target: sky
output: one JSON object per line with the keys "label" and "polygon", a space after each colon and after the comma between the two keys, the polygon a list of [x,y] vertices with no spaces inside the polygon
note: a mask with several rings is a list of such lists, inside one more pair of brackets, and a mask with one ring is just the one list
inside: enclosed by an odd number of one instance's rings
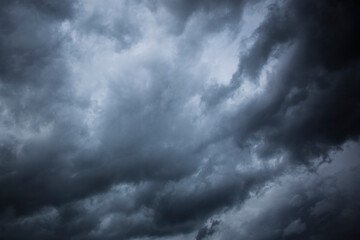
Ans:
{"label": "sky", "polygon": [[0,8],[0,239],[73,240],[279,240],[360,240],[360,158],[360,29],[360,8],[356,0],[110,0],[1,0]]}

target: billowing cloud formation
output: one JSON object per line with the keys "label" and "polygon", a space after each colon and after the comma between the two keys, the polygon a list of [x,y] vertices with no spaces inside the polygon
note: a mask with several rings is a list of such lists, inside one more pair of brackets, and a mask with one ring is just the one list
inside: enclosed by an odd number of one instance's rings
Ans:
{"label": "billowing cloud formation", "polygon": [[[289,154],[291,159],[306,162],[312,158],[321,156],[326,157],[328,151],[339,146],[349,139],[356,140],[359,134],[359,100],[358,93],[360,89],[359,80],[359,36],[356,23],[358,19],[356,12],[358,8],[355,2],[321,1],[291,1],[280,4],[274,5],[270,8],[269,15],[256,31],[254,43],[250,49],[241,57],[238,71],[234,74],[230,85],[217,89],[213,97],[220,101],[219,96],[227,97],[247,81],[259,81],[262,70],[271,79],[261,97],[253,99],[250,104],[240,109],[235,119],[238,119],[238,133],[236,138],[240,145],[252,138],[256,141],[261,141],[261,151],[265,158],[283,152]],[[277,60],[277,70],[266,73],[266,66]],[[209,103],[215,101],[210,98]]]}
{"label": "billowing cloud formation", "polygon": [[[360,217],[356,191],[357,177],[350,168],[357,169],[357,157],[360,117],[359,51],[358,7],[355,1],[196,1],[65,1],[1,1],[0,6],[0,128],[0,239],[302,239],[337,239],[341,236],[356,239],[360,235],[355,226]],[[353,146],[322,171],[317,164],[328,159],[350,141]],[[276,182],[286,182],[282,188]]]}
{"label": "billowing cloud formation", "polygon": [[345,151],[331,156],[335,159],[331,164],[321,166],[316,175],[302,169],[284,175],[268,186],[268,190],[261,193],[245,202],[242,208],[229,211],[216,217],[222,222],[212,239],[241,239],[245,238],[254,240],[263,239],[345,239],[357,239],[360,235],[357,222],[359,216],[358,192],[357,187],[360,180],[357,173],[359,149],[357,144],[345,144]]}

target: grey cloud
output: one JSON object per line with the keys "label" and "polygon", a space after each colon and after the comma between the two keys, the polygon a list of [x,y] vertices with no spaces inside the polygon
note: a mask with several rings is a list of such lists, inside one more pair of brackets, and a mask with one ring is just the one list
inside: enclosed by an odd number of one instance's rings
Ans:
{"label": "grey cloud", "polygon": [[177,33],[181,33],[184,29],[189,20],[195,15],[202,13],[206,15],[206,24],[204,24],[206,31],[217,31],[222,29],[225,27],[232,27],[237,26],[242,14],[244,6],[250,1],[236,0],[232,0],[218,1],[214,0],[206,1],[199,0],[191,1],[182,1],[174,0],[165,2],[158,1],[154,4],[149,5],[157,8],[163,6],[168,9],[175,19],[175,23],[172,27],[171,31]]}
{"label": "grey cloud", "polygon": [[296,234],[299,234],[303,232],[306,228],[306,224],[301,221],[302,220],[298,219],[292,222],[285,228],[283,233],[285,237],[286,236],[292,235]]}
{"label": "grey cloud", "polygon": [[[114,39],[118,45],[116,49],[120,50],[127,49],[138,42],[141,38],[142,34],[142,26],[137,23],[142,20],[140,19],[141,14],[134,14],[130,9],[140,8],[138,11],[146,11],[145,6],[141,8],[138,4],[133,2],[125,1],[118,5],[124,5],[121,7],[113,8],[110,4],[109,8],[103,8],[99,5],[96,5],[85,10],[83,9],[79,10],[76,16],[76,29],[85,36],[103,36],[110,39]],[[86,2],[82,4],[86,5]]]}
{"label": "grey cloud", "polygon": [[[335,157],[334,163],[344,162],[336,174],[329,174],[326,166],[317,174],[301,171],[296,174],[292,173],[282,176],[278,183],[272,186],[258,202],[256,198],[248,199],[249,203],[253,201],[253,205],[249,204],[251,209],[262,209],[252,216],[248,222],[244,219],[247,215],[239,215],[241,219],[235,229],[229,228],[218,229],[221,234],[220,239],[231,239],[236,235],[239,237],[247,237],[251,239],[336,239],[344,238],[347,239],[357,239],[360,234],[358,230],[356,221],[359,217],[359,207],[357,202],[358,196],[356,189],[359,179],[356,173],[358,170],[358,157],[346,158],[340,158]],[[224,215],[225,222],[221,226],[226,226],[228,221]],[[357,153],[359,151],[357,143],[355,147]],[[262,231],[258,231],[259,226],[261,226]]]}
{"label": "grey cloud", "polygon": [[[356,26],[356,5],[353,1],[336,2],[290,1],[271,6],[265,19],[251,38],[254,42],[250,48],[241,52],[238,68],[229,85],[206,85],[209,75],[206,68],[201,68],[203,51],[208,37],[215,38],[224,30],[239,34],[244,10],[268,3],[244,1],[138,1],[121,3],[109,1],[105,8],[97,8],[97,2],[2,1],[0,21],[0,129],[0,239],[88,239],[159,239],[188,236],[197,239],[209,239],[226,235],[223,222],[216,217],[243,206],[254,195],[294,168],[294,162],[313,166],[312,159],[329,156],[331,150],[338,150],[346,141],[359,139],[358,57]],[[353,192],[357,181],[355,177],[348,178],[342,177],[329,178],[310,187],[296,186],[289,203],[275,204],[273,210],[262,214],[245,228],[251,239],[307,238],[319,239],[357,233],[353,225],[358,216],[356,201],[358,195]],[[268,75],[269,84],[262,93],[229,110],[222,107],[247,80],[258,85],[261,73],[271,61],[279,61]],[[259,232],[258,226],[267,225],[267,231]],[[352,223],[345,227],[341,219],[347,219]],[[144,9],[144,14],[134,13]],[[238,232],[232,239],[242,235]]]}
{"label": "grey cloud", "polygon": [[[261,141],[260,153],[266,158],[280,152],[287,153],[289,158],[298,162],[307,163],[309,159],[320,157],[327,158],[328,150],[334,150],[348,140],[358,140],[359,130],[358,124],[359,118],[358,110],[359,100],[357,92],[359,91],[358,74],[359,49],[356,42],[359,35],[355,23],[357,6],[353,1],[337,2],[288,1],[271,7],[267,18],[257,30],[253,46],[240,58],[239,69],[235,74],[230,85],[216,89],[209,95],[204,95],[204,100],[213,105],[230,97],[232,92],[247,81],[256,81],[260,72],[269,61],[279,61],[278,69],[269,73],[270,80],[263,95],[250,101],[249,104],[239,109],[239,114],[232,118],[230,124],[238,120],[236,140],[240,146],[253,141]],[[335,24],[330,26],[329,21]]]}
{"label": "grey cloud", "polygon": [[196,240],[199,240],[204,239],[208,236],[210,236],[214,234],[216,230],[216,226],[220,224],[220,221],[216,220],[212,220],[210,226],[205,226],[201,228],[198,232],[197,237],[196,235]]}

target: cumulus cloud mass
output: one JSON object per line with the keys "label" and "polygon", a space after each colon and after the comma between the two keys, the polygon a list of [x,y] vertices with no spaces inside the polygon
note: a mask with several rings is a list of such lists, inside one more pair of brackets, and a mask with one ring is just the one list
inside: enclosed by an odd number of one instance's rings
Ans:
{"label": "cumulus cloud mass", "polygon": [[360,7],[356,0],[123,0],[58,0],[1,0],[0,8],[0,240],[28,239],[123,240],[186,240],[273,240],[277,239],[306,240],[360,240],[360,144]]}

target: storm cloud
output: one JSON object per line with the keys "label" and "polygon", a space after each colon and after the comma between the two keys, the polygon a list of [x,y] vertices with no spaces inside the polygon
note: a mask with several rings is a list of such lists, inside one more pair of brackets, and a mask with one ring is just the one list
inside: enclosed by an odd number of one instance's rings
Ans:
{"label": "storm cloud", "polygon": [[360,118],[360,61],[359,7],[356,1],[313,1],[309,0],[267,1],[228,0],[164,1],[149,0],[129,1],[57,1],[44,0],[40,1],[0,1],[0,239],[255,239],[358,239],[360,234],[357,227],[360,215],[358,187]]}

